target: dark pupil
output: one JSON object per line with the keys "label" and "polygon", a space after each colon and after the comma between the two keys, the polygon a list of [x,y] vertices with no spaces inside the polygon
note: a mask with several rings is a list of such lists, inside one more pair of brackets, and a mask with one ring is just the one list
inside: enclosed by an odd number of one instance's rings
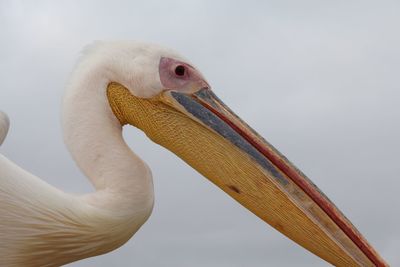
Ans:
{"label": "dark pupil", "polygon": [[176,67],[175,70],[175,74],[178,76],[183,76],[185,73],[185,67],[181,65],[180,65]]}

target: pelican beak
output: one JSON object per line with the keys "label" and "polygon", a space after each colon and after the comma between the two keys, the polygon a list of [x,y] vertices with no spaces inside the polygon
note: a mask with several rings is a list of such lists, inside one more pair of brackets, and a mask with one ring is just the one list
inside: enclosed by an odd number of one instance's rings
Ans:
{"label": "pelican beak", "polygon": [[154,141],[172,151],[249,210],[292,240],[318,256],[336,266],[388,266],[385,262],[333,203],[301,172],[272,146],[238,117],[208,88],[204,88],[194,93],[189,94],[173,91],[166,91],[157,98],[148,100],[139,99],[126,92],[118,91],[121,85],[111,84],[108,89],[109,99],[115,114],[123,114],[119,116],[121,123],[129,123],[141,129]]}

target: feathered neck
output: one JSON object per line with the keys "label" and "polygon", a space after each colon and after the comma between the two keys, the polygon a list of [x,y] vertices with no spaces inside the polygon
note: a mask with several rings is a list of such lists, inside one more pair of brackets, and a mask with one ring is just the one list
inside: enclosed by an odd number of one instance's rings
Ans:
{"label": "feathered neck", "polygon": [[107,98],[107,85],[118,77],[112,77],[112,72],[106,62],[92,62],[82,61],[74,71],[63,100],[63,114],[62,119],[65,142],[73,158],[85,175],[89,178],[96,189],[95,193],[86,196],[86,200],[91,204],[101,208],[109,209],[114,212],[123,214],[145,209],[150,213],[153,205],[153,184],[150,169],[126,144],[122,136],[122,126],[112,111]]}

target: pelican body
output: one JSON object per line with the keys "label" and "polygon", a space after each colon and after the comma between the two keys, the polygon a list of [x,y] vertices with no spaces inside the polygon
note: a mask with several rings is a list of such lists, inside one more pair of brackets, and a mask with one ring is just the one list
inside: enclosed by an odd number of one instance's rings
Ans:
{"label": "pelican body", "polygon": [[[337,266],[389,266],[339,210],[310,180],[272,146],[237,116],[214,94],[205,78],[190,62],[172,50],[152,44],[129,41],[99,42],[87,48],[71,76],[63,101],[62,122],[65,142],[74,160],[96,189],[94,193],[77,196],[59,190],[0,155],[0,266],[58,266],[111,251],[126,243],[150,216],[153,206],[153,183],[150,169],[126,144],[122,136],[122,127],[127,124],[141,129],[149,138],[177,155],[249,210],[286,236],[321,258]],[[0,112],[0,145],[6,136],[9,123],[6,116]]]}

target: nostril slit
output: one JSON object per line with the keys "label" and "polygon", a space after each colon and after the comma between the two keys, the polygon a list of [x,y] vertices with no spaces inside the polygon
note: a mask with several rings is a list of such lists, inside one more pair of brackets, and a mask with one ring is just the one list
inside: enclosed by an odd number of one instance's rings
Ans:
{"label": "nostril slit", "polygon": [[175,74],[178,76],[184,76],[185,72],[185,67],[181,65],[178,65],[175,69]]}

